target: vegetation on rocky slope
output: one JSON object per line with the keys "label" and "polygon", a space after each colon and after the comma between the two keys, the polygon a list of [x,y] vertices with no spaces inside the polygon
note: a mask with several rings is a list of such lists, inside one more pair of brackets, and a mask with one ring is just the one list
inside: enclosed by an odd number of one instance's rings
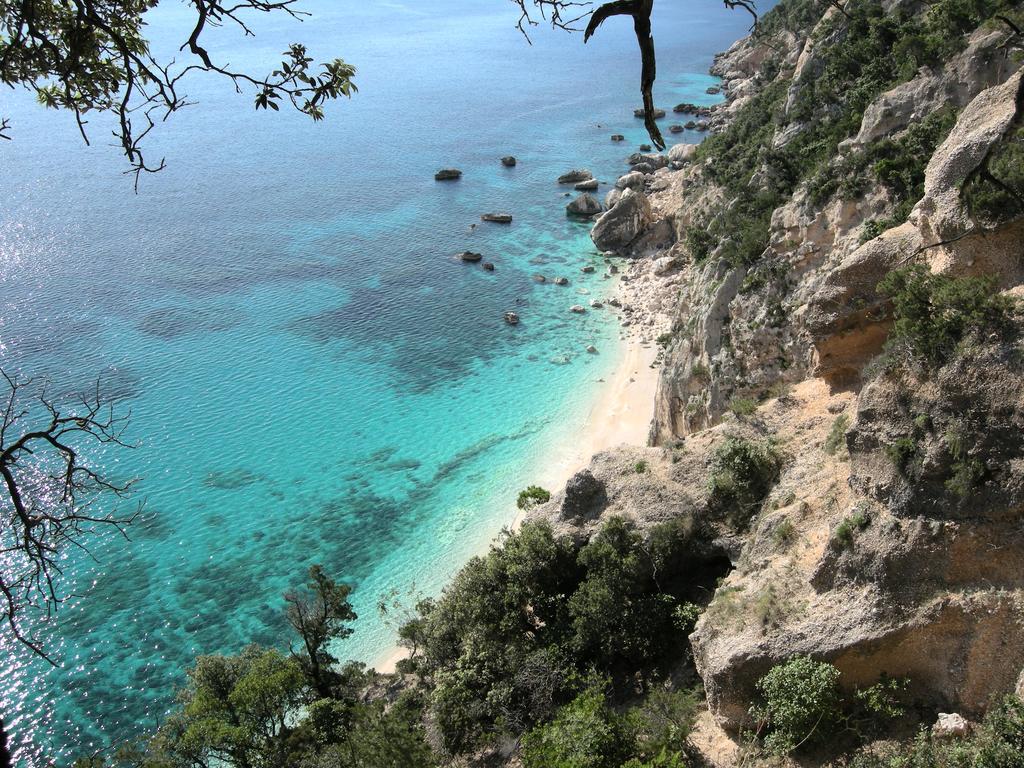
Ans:
{"label": "vegetation on rocky slope", "polygon": [[[867,106],[885,91],[912,78],[921,66],[936,67],[966,45],[966,34],[1017,5],[1009,0],[940,0],[923,11],[909,4],[887,11],[875,0],[846,3],[815,25],[830,5],[824,1],[803,0],[797,3],[783,3],[766,16],[761,34],[768,38],[782,30],[815,27],[813,59],[820,66],[810,67],[794,80],[780,69],[780,56],[769,60],[758,77],[767,83],[738,113],[725,130],[705,140],[698,151],[709,179],[724,189],[724,201],[687,230],[687,242],[698,261],[714,254],[735,266],[750,266],[760,258],[768,244],[771,212],[806,182],[810,203],[819,206],[837,193],[845,200],[860,195],[871,182],[889,190],[892,197],[892,223],[903,221],[920,195],[925,163],[952,125],[952,114],[939,113],[910,128],[904,136],[890,137],[864,148],[841,153],[840,143],[856,134]],[[791,129],[780,142],[781,129]]]}
{"label": "vegetation on rocky slope", "polygon": [[[438,599],[421,601],[399,633],[410,654],[391,677],[327,659],[325,642],[347,631],[347,595],[327,580],[331,621],[306,655],[252,648],[232,657],[200,657],[175,712],[142,755],[127,750],[121,764],[165,768],[225,763],[242,768],[522,764],[526,768],[679,768],[700,765],[690,738],[704,703],[738,733],[743,766],[774,764],[790,756],[857,768],[1007,768],[1024,764],[1024,703],[1011,696],[994,700],[972,735],[943,742],[928,729],[941,705],[968,699],[949,687],[970,624],[1009,611],[1018,590],[991,586],[1004,575],[988,554],[1018,536],[1005,520],[1019,513],[1024,495],[1017,471],[1021,449],[1019,316],[991,278],[936,274],[922,264],[893,269],[921,255],[880,253],[855,293],[826,292],[824,300],[882,327],[873,355],[889,335],[882,365],[858,371],[860,391],[806,413],[787,413],[794,423],[787,444],[762,423],[768,398],[732,397],[730,423],[697,435],[677,433],[668,447],[623,455],[616,486],[569,514],[561,498],[533,485],[520,493],[519,506],[548,514],[550,522],[530,522],[466,565]],[[948,61],[982,24],[1017,24],[1020,4],[1004,0],[938,0],[927,4],[785,0],[765,16],[750,46],[767,41],[770,50],[729,124],[699,148],[691,177],[717,193],[684,232],[684,245],[718,297],[726,270],[751,268],[767,253],[778,208],[796,202],[813,216],[828,206],[873,195],[881,201],[862,230],[865,241],[904,221],[925,192],[925,169],[958,120],[955,109],[933,110],[896,132],[861,144],[855,141],[866,110],[884,92]],[[1019,124],[1000,139],[962,191],[970,212],[994,227],[1024,213],[1023,134]],[[769,290],[792,291],[781,269],[753,271],[732,295],[716,298],[724,349]],[[687,371],[710,391],[725,371],[724,354],[696,359]],[[672,338],[671,350],[699,349],[695,319]],[[992,622],[970,652],[984,660],[988,641],[1014,622]],[[1013,669],[968,683],[1004,692]],[[815,44],[797,77],[795,61],[809,35]],[[727,565],[712,574],[699,560],[710,551]],[[779,409],[796,408],[781,386],[772,398]],[[1012,658],[1010,631],[999,645],[1000,664]],[[784,295],[772,295],[775,317],[786,318]],[[858,331],[853,321],[836,335]]]}

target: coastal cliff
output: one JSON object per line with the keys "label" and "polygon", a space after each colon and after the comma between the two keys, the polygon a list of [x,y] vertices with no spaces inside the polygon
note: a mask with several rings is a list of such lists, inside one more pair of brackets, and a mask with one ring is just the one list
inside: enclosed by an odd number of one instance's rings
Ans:
{"label": "coastal cliff", "polygon": [[[996,697],[1017,690],[1024,661],[1024,363],[1016,298],[1024,292],[1021,142],[1024,100],[1019,9],[993,2],[976,17],[954,14],[954,4],[783,2],[756,31],[715,60],[726,98],[710,118],[716,133],[697,148],[682,145],[621,178],[593,232],[595,243],[631,260],[622,289],[628,326],[667,328],[650,443],[602,453],[561,492],[531,516],[584,541],[608,519],[623,517],[642,529],[684,519],[690,538],[688,556],[710,573],[725,573],[689,638],[711,716],[706,731],[748,729],[758,682],[773,666],[802,655],[832,663],[848,689],[900,677],[923,708],[980,719]],[[728,766],[736,753],[705,733],[705,759]]]}

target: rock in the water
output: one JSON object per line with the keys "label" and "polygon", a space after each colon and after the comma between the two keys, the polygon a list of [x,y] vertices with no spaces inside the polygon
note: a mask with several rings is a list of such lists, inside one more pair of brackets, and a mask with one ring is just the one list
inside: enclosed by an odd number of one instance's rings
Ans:
{"label": "rock in the water", "polygon": [[459,257],[462,261],[470,263],[476,263],[482,261],[482,254],[480,253],[466,251],[459,254]]}
{"label": "rock in the water", "polygon": [[457,169],[440,169],[435,175],[435,180],[440,181],[447,181],[460,179],[462,175],[462,171]]}
{"label": "rock in the water", "polygon": [[512,223],[513,218],[511,214],[503,213],[486,213],[481,215],[481,219],[486,222],[508,224]]}
{"label": "rock in the water", "polygon": [[641,192],[630,189],[626,189],[614,207],[602,215],[597,221],[591,232],[591,237],[596,246],[601,250],[625,249],[653,220],[651,208],[646,196]]}
{"label": "rock in the water", "polygon": [[639,146],[639,150],[642,152],[649,152],[652,150],[652,146],[646,143]]}
{"label": "rock in the water", "polygon": [[939,713],[937,721],[932,727],[931,731],[934,738],[943,739],[963,738],[970,734],[970,724],[960,715],[956,713]]}
{"label": "rock in the water", "polygon": [[584,273],[592,273],[595,271],[595,267],[592,265],[586,265],[580,270]]}
{"label": "rock in the water", "polygon": [[565,277],[559,276],[554,279],[554,283],[557,285],[564,286],[569,284],[569,280]]}
{"label": "rock in the water", "polygon": [[710,95],[717,95],[721,93],[721,88],[718,86],[711,86],[706,89],[706,93]]}
{"label": "rock in the water", "polygon": [[706,131],[710,128],[710,123],[705,120],[696,121],[695,130],[702,132]]}
{"label": "rock in the water", "polygon": [[491,262],[486,262],[482,265],[484,270],[493,272],[495,269],[495,265]]}
{"label": "rock in the water", "polygon": [[580,182],[575,185],[574,189],[578,191],[584,191],[588,192],[597,190],[599,185],[598,181],[595,179],[591,179],[586,181]]}
{"label": "rock in the water", "polygon": [[558,184],[575,184],[582,181],[586,181],[593,178],[592,172],[586,169],[574,169],[560,176],[558,179]]}
{"label": "rock in the water", "polygon": [[591,307],[596,309],[601,308],[603,307],[603,303],[597,299],[593,299],[589,302]]}
{"label": "rock in the water", "polygon": [[607,492],[604,484],[594,476],[589,469],[583,469],[572,476],[566,485],[561,507],[561,516],[565,519],[587,518],[596,516],[607,503]]}
{"label": "rock in the water", "polygon": [[611,136],[611,140],[615,142],[620,142],[625,140],[624,136],[620,134],[614,134]]}
{"label": "rock in the water", "polygon": [[618,308],[622,306],[621,301],[617,298],[614,297],[608,301],[609,305]]}
{"label": "rock in the water", "polygon": [[680,133],[684,130],[684,126],[680,124],[673,124],[669,126],[669,131],[674,134]]}
{"label": "rock in the water", "polygon": [[536,274],[534,275],[533,276],[533,280],[538,283],[544,283],[546,282],[546,278],[544,275],[540,274]]}
{"label": "rock in the water", "polygon": [[518,314],[512,311],[508,311],[504,313],[504,321],[510,325],[515,325],[519,323],[519,318]]}
{"label": "rock in the water", "polygon": [[586,351],[591,354],[597,354],[598,351],[596,347],[592,344],[586,346]]}
{"label": "rock in the water", "polygon": [[590,217],[600,213],[603,209],[601,203],[594,197],[588,193],[584,192],[566,206],[567,215],[572,216]]}
{"label": "rock in the water", "polygon": [[585,313],[587,311],[583,305],[573,305],[570,309],[571,312],[579,314]]}
{"label": "rock in the water", "polygon": [[695,129],[696,127],[696,122],[692,120],[690,120],[685,124],[685,128],[691,130]]}
{"label": "rock in the water", "polygon": [[513,156],[506,156],[501,158],[501,162],[503,166],[508,167],[515,167],[517,164],[517,159]]}
{"label": "rock in the water", "polygon": [[[666,112],[664,109],[656,108],[653,111],[653,115],[655,119],[660,119],[666,117]],[[642,108],[634,110],[634,116],[638,118],[645,118],[645,110]]]}
{"label": "rock in the water", "polygon": [[672,109],[676,113],[687,113],[699,116],[706,117],[711,115],[712,109],[709,107],[705,107],[685,102],[677,105]]}

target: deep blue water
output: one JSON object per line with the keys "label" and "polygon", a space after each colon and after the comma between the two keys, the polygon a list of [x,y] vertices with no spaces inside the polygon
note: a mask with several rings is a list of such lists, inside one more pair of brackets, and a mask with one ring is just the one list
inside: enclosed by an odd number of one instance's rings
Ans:
{"label": "deep blue water", "polygon": [[[224,31],[215,36],[214,55],[259,70],[273,65],[286,42],[302,39],[315,57],[342,56],[358,66],[358,96],[329,106],[327,121],[315,125],[298,115],[258,113],[223,80],[199,77],[188,91],[198,103],[155,132],[148,151],[169,161],[165,172],[143,178],[136,196],[102,119],[91,125],[94,146],[83,147],[69,115],[42,111],[26,95],[4,92],[0,113],[13,121],[15,141],[0,145],[4,181],[0,214],[0,364],[8,372],[51,377],[55,392],[86,388],[97,378],[132,416],[130,435],[140,446],[96,456],[117,476],[138,476],[146,508],[128,543],[116,538],[96,544],[96,562],[71,558],[64,591],[77,593],[39,633],[64,666],[51,670],[0,634],[0,713],[26,766],[48,752],[63,761],[155,724],[197,652],[234,652],[247,642],[282,644],[281,594],[315,561],[354,586],[359,626],[340,654],[370,662],[392,644],[394,628],[374,608],[383,593],[435,594],[456,569],[515,516],[514,496],[557,441],[570,439],[618,356],[618,326],[601,310],[574,316],[567,307],[610,289],[584,225],[566,220],[558,173],[585,166],[612,183],[645,135],[634,117],[639,63],[630,23],[612,19],[585,48],[581,37],[537,29],[530,47],[515,29],[511,3],[450,0],[421,4],[307,0],[314,17],[303,24],[258,18],[255,41]],[[660,62],[656,101],[666,107],[683,100],[708,103],[710,57],[747,31],[748,18],[712,3],[659,4],[654,24]],[[158,50],[173,51],[189,18],[183,5],[154,12],[151,29]],[[494,274],[453,259],[463,249],[479,250],[498,265]],[[513,225],[471,225],[492,209],[514,214]],[[434,183],[433,171],[454,164],[466,174],[455,184]],[[534,273],[569,276],[569,288],[534,282]],[[501,318],[512,307],[524,318],[514,329]],[[504,154],[517,155],[518,168],[500,166]],[[626,134],[626,144],[610,143],[610,133]]]}

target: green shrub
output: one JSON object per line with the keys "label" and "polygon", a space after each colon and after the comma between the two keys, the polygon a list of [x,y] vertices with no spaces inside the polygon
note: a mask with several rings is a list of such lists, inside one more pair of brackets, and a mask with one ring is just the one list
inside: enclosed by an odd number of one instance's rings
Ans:
{"label": "green shrub", "polygon": [[916,441],[911,437],[904,436],[898,439],[892,444],[885,447],[885,453],[890,460],[902,474],[907,474],[915,459],[917,458],[918,448]]}
{"label": "green shrub", "polygon": [[863,738],[873,738],[882,734],[885,724],[903,717],[906,713],[906,707],[904,703],[910,681],[905,678],[892,678],[884,676],[880,681],[866,688],[858,688],[853,692],[852,711],[850,718],[850,727]]}
{"label": "green shrub", "polygon": [[766,749],[775,754],[786,754],[803,745],[821,742],[836,731],[842,717],[838,669],[825,662],[816,662],[808,657],[798,656],[774,667],[758,681],[757,688],[762,698],[761,705],[754,708],[753,713],[767,728]]}
{"label": "green shrub", "polygon": [[517,501],[517,507],[522,510],[527,509],[537,504],[547,503],[551,497],[551,493],[542,487],[536,486],[530,486],[519,493]]}
{"label": "green shrub", "polygon": [[970,213],[984,223],[992,225],[1007,221],[1024,214],[1024,126],[1010,130],[990,153],[987,161],[968,179],[963,188],[963,195]]}
{"label": "green shrub", "polygon": [[597,686],[592,686],[559,710],[552,722],[533,729],[523,737],[521,754],[524,768],[618,768],[636,748],[625,718],[617,714],[607,706],[604,692]]}
{"label": "green shrub", "polygon": [[994,280],[990,278],[961,278],[933,274],[922,264],[891,271],[878,287],[879,292],[892,298],[896,320],[886,345],[887,356],[893,363],[916,362],[928,367],[940,367],[951,359],[961,344],[971,336],[995,333],[1004,334],[1012,327],[1017,308],[1016,301],[997,293]]}
{"label": "green shrub", "polygon": [[969,456],[961,425],[956,424],[949,427],[944,434],[944,440],[949,454],[953,461],[951,468],[951,474],[944,484],[946,488],[961,498],[965,498],[978,486],[982,483],[988,473],[986,465],[979,459]]}
{"label": "green shrub", "polygon": [[666,332],[661,334],[657,337],[656,342],[659,346],[666,347],[670,344],[673,338],[673,332]]}
{"label": "green shrub", "polygon": [[684,635],[688,635],[692,633],[703,611],[703,607],[691,602],[687,602],[679,605],[674,609],[673,619],[676,627],[680,634]]}
{"label": "green shrub", "polygon": [[772,532],[772,539],[776,546],[782,547],[788,545],[795,537],[795,527],[791,521],[787,519],[779,523]]}
{"label": "green shrub", "polygon": [[640,474],[646,473],[649,468],[649,463],[645,460],[638,460],[634,465],[634,469],[635,473]]}
{"label": "green shrub", "polygon": [[1024,764],[1024,704],[1017,697],[1007,696],[990,708],[980,727],[965,739],[945,740],[933,740],[925,730],[910,742],[877,748],[854,755],[845,765],[849,768],[1016,768]]}
{"label": "green shrub", "polygon": [[729,437],[716,450],[713,456],[708,488],[711,506],[724,515],[735,529],[745,529],[778,478],[783,459],[781,454],[772,441],[755,442],[743,438]]}
{"label": "green shrub", "polygon": [[728,405],[729,410],[739,417],[752,415],[756,412],[758,405],[757,401],[751,398],[733,398]]}
{"label": "green shrub", "polygon": [[642,704],[630,711],[628,716],[636,742],[636,751],[652,765],[674,765],[670,758],[684,751],[702,704],[702,697],[698,690],[668,691],[660,687],[652,691]]}
{"label": "green shrub", "polygon": [[834,541],[842,547],[851,547],[856,533],[867,528],[870,523],[870,519],[865,512],[858,510],[845,518],[837,527],[832,537]]}
{"label": "green shrub", "polygon": [[825,452],[830,455],[835,455],[839,449],[844,444],[845,434],[849,426],[850,420],[848,415],[844,413],[837,416],[833,423],[824,445]]}

